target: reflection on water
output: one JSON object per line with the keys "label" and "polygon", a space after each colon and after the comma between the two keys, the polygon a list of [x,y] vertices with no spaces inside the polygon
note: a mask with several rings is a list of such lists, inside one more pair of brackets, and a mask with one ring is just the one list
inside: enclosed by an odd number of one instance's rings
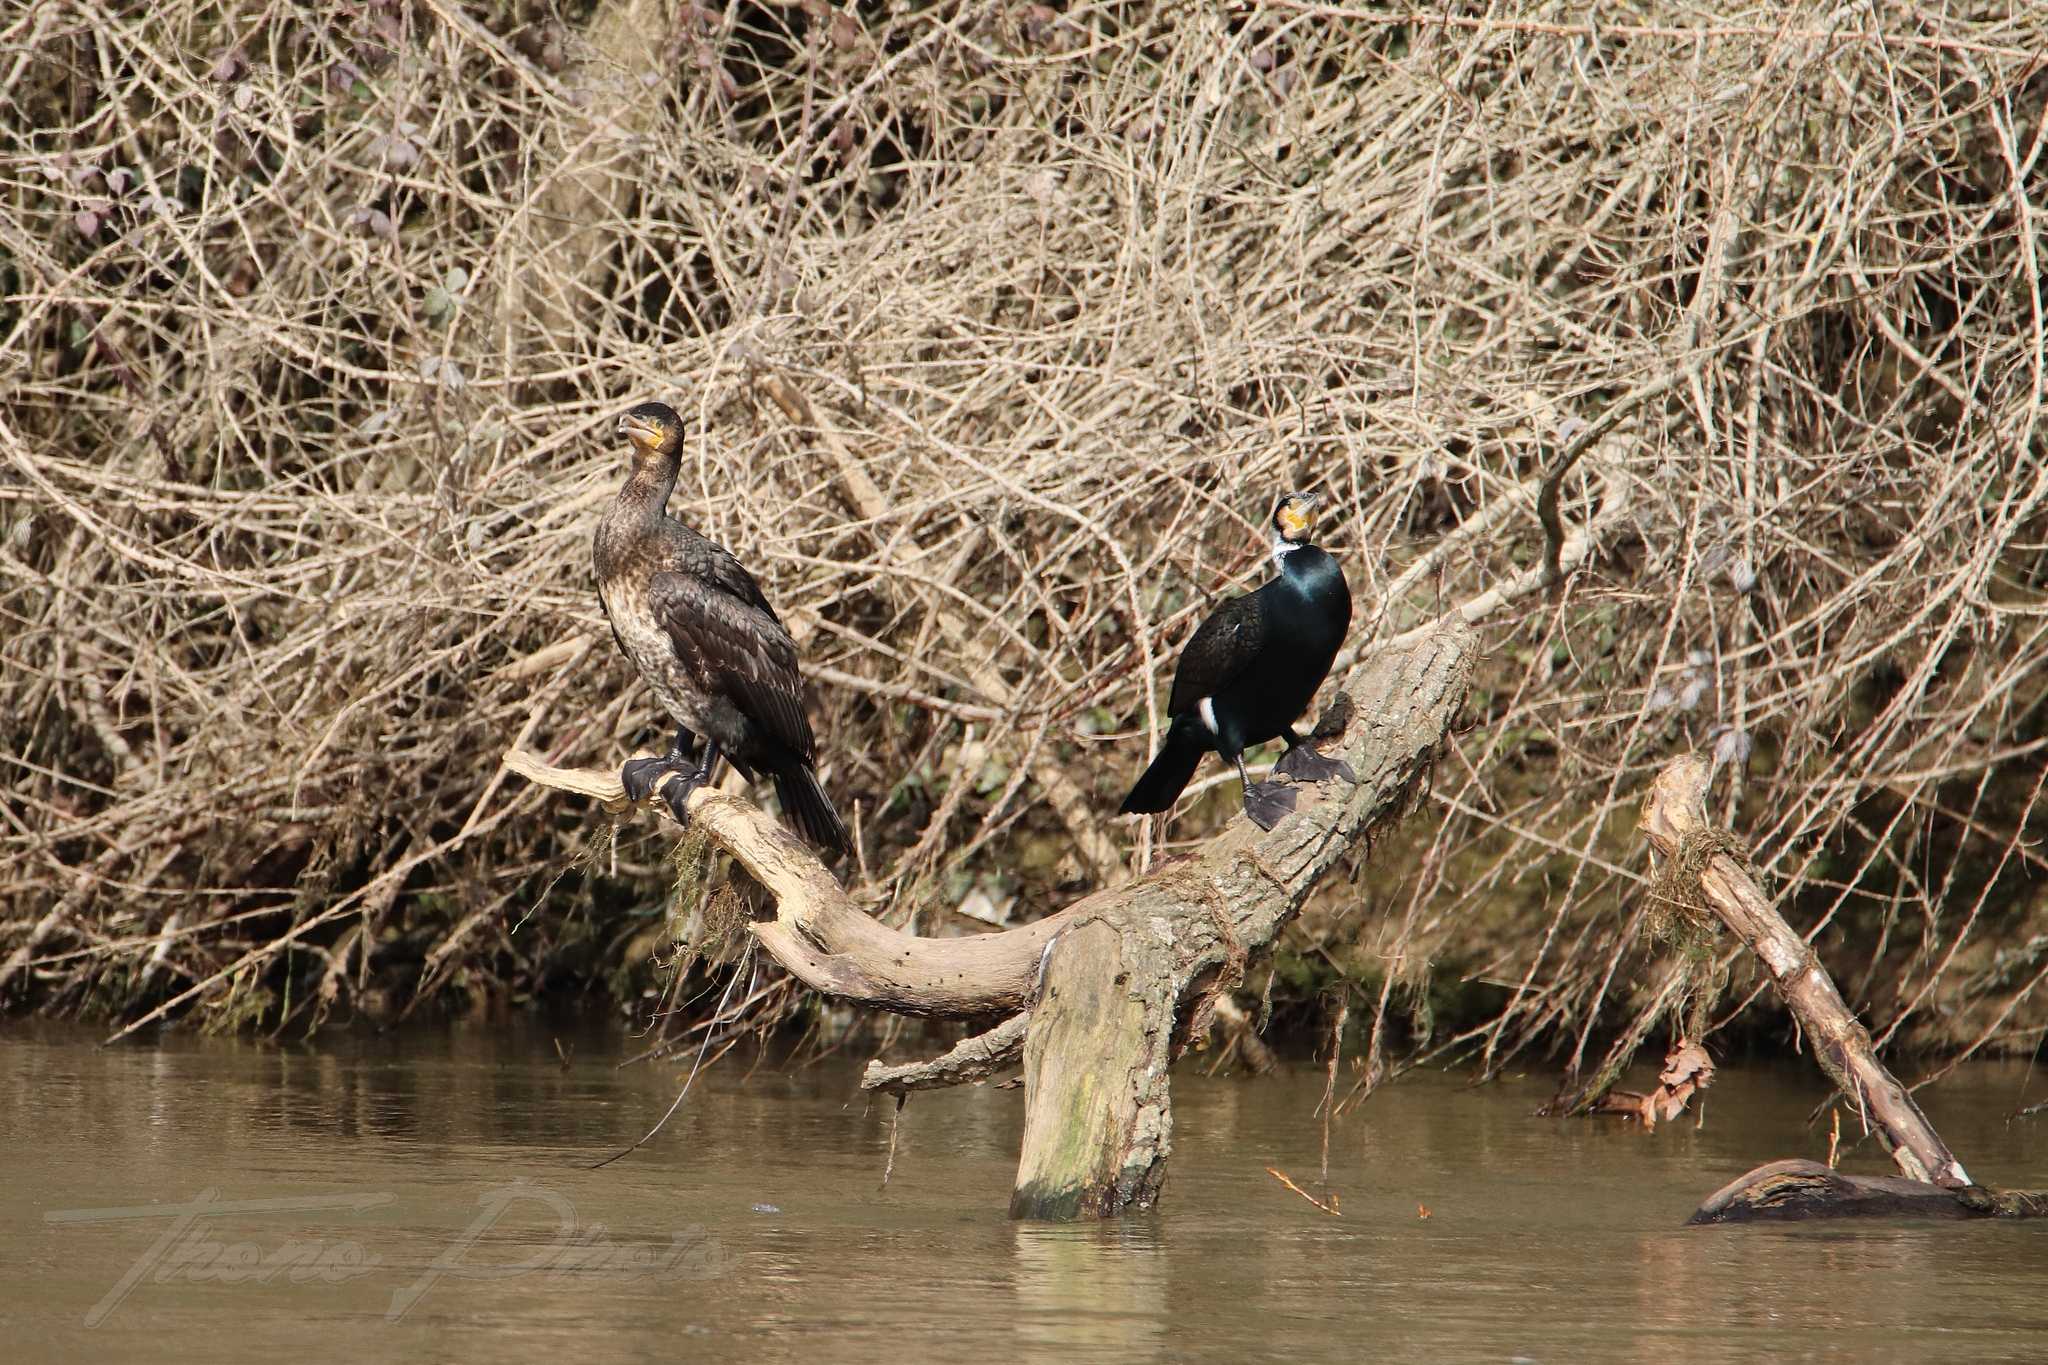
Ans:
{"label": "reflection on water", "polygon": [[[1334,1130],[1330,1169],[1344,1216],[1328,1217],[1266,1175],[1269,1164],[1311,1186],[1320,1154],[1319,1074],[1250,1082],[1178,1075],[1174,1159],[1162,1210],[1101,1225],[1014,1225],[1005,1216],[1022,1096],[986,1088],[915,1097],[904,1113],[893,1180],[881,1187],[891,1106],[866,1103],[851,1060],[797,1069],[727,1058],[652,1146],[600,1172],[586,1167],[640,1134],[671,1098],[682,1066],[615,1068],[631,1045],[617,1035],[565,1039],[567,1066],[544,1029],[479,1027],[294,1049],[174,1036],[155,1046],[99,1049],[89,1034],[17,1026],[0,1046],[0,1227],[7,1275],[0,1311],[11,1359],[143,1356],[174,1361],[478,1357],[551,1362],[570,1352],[687,1360],[1436,1360],[2048,1360],[2048,1224],[1882,1224],[1686,1230],[1679,1223],[1704,1194],[1763,1159],[1823,1152],[1825,1139],[1802,1125],[1823,1090],[1806,1070],[1724,1068],[1701,1127],[1637,1128],[1531,1117],[1546,1088],[1534,1080],[1470,1090],[1452,1076],[1408,1077]],[[2018,1065],[1969,1068],[1927,1098],[1931,1116],[1980,1180],[2048,1187],[2048,1118],[2005,1120],[2045,1085]],[[1844,1164],[1881,1170],[1874,1149]]]}
{"label": "reflection on water", "polygon": [[1080,1225],[1022,1223],[1012,1224],[1014,1304],[1012,1319],[1016,1349],[1041,1358],[1088,1360],[1149,1360],[1166,1358],[1167,1276],[1156,1217],[1143,1217]]}

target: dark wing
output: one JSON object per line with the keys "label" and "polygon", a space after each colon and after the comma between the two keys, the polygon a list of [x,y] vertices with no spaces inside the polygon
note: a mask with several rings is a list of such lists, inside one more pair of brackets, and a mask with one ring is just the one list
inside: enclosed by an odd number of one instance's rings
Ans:
{"label": "dark wing", "polygon": [[1227,686],[1260,653],[1264,640],[1264,620],[1254,593],[1227,601],[1202,622],[1181,653],[1168,706],[1168,714],[1177,716],[1193,709],[1202,698],[1212,696]]}
{"label": "dark wing", "polygon": [[765,615],[779,633],[787,639],[787,632],[753,576],[731,553],[715,543],[705,542],[705,554],[692,565],[705,580],[724,592]]}
{"label": "dark wing", "polygon": [[731,565],[745,580],[753,600],[727,589],[718,579],[676,572],[656,573],[649,583],[650,610],[670,638],[679,662],[703,692],[727,699],[767,736],[809,764],[815,760],[815,740],[803,708],[796,646],[742,567]]}

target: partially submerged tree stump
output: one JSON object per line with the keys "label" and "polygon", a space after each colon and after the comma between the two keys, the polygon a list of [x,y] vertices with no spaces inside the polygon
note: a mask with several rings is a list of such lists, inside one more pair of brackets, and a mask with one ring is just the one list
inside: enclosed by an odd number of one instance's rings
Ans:
{"label": "partially submerged tree stump", "polygon": [[[1235,819],[1195,854],[1165,863],[1142,879],[1098,891],[1055,915],[1011,930],[962,938],[926,939],[890,928],[861,910],[807,847],[753,805],[701,787],[689,800],[691,819],[774,897],[774,916],[751,924],[756,940],[786,969],[817,991],[848,1002],[906,1014],[942,1017],[1011,1016],[997,1029],[961,1043],[938,1060],[910,1066],[870,1065],[862,1086],[895,1094],[979,1080],[1023,1057],[1026,1091],[1024,1143],[1010,1212],[1021,1219],[1105,1216],[1157,1200],[1171,1143],[1167,1068],[1188,1039],[1202,1033],[1218,995],[1241,979],[1248,954],[1268,945],[1326,872],[1381,824],[1397,816],[1425,776],[1466,696],[1475,646],[1462,624],[1424,631],[1380,650],[1341,690],[1342,729],[1320,742],[1325,753],[1346,759],[1361,780],[1304,786],[1295,812],[1269,833]],[[538,783],[625,806],[616,771],[560,768],[515,747],[505,765]]]}
{"label": "partially submerged tree stump", "polygon": [[1653,782],[1639,825],[1660,854],[1677,862],[1685,896],[1694,894],[1756,954],[1812,1044],[1815,1058],[1891,1155],[1905,1178],[1845,1176],[1813,1161],[1775,1161],[1752,1171],[1711,1196],[1689,1220],[1696,1223],[1823,1217],[1916,1214],[1951,1217],[2038,1216],[2048,1209],[2048,1197],[1976,1187],[1906,1090],[1877,1058],[1870,1036],[1850,1011],[1809,944],[1786,923],[1763,893],[1728,835],[1710,826],[1705,804],[1712,768],[1699,756],[1686,756],[1667,766]]}
{"label": "partially submerged tree stump", "polygon": [[1069,929],[1055,942],[1023,1051],[1027,1106],[1020,1164],[1011,1206],[1014,1217],[1052,1219],[1111,1215],[1127,1207],[1148,1207],[1159,1194],[1171,1129],[1167,1081],[1177,1006],[1176,974],[1169,961],[1157,961],[1110,919],[1095,919]]}

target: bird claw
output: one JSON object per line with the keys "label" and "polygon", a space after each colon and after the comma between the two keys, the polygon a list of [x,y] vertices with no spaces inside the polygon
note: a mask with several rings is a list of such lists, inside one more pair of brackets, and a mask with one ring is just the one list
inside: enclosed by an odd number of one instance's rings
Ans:
{"label": "bird claw", "polygon": [[1244,793],[1244,809],[1247,816],[1261,829],[1269,831],[1283,818],[1295,810],[1298,798],[1296,791],[1290,786],[1269,781],[1248,787]]}
{"label": "bird claw", "polygon": [[690,818],[687,806],[689,796],[709,782],[709,774],[701,770],[684,770],[677,780],[667,783],[661,790],[661,797],[680,825],[687,826]]}
{"label": "bird claw", "polygon": [[1275,766],[1275,772],[1286,776],[1298,783],[1321,783],[1339,777],[1356,786],[1358,780],[1354,771],[1345,760],[1324,757],[1304,743],[1287,749]]}
{"label": "bird claw", "polygon": [[635,758],[624,763],[620,771],[620,778],[627,798],[636,805],[647,798],[666,774],[685,769],[671,757],[650,758]]}

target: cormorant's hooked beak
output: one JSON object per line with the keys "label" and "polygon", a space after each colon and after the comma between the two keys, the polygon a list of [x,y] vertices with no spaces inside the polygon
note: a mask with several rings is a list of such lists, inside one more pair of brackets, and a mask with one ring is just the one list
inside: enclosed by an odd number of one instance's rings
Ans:
{"label": "cormorant's hooked beak", "polygon": [[1313,512],[1320,508],[1325,499],[1323,494],[1315,491],[1302,490],[1292,493],[1291,497],[1303,503],[1306,511]]}
{"label": "cormorant's hooked beak", "polygon": [[649,419],[629,413],[619,418],[616,431],[636,446],[650,450],[660,446],[662,433],[657,424]]}

